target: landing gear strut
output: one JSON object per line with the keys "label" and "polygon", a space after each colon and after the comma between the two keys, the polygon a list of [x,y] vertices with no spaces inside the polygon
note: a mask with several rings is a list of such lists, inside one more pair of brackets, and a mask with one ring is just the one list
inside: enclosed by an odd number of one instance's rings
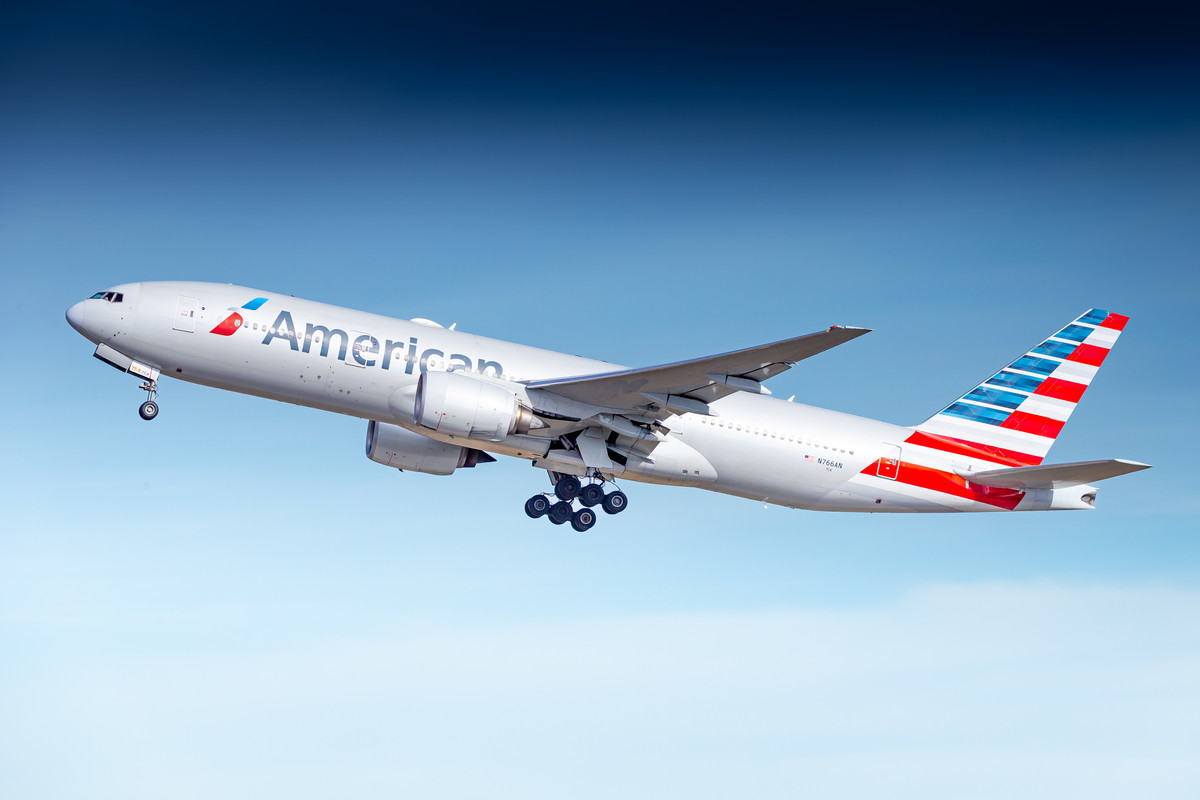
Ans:
{"label": "landing gear strut", "polygon": [[148,393],[148,398],[139,408],[139,414],[143,420],[149,421],[155,418],[159,412],[159,407],[156,401],[157,393],[157,381],[146,381],[141,384],[140,388]]}
{"label": "landing gear strut", "polygon": [[[606,493],[604,489],[605,482],[600,475],[592,475],[592,482],[583,485],[576,476],[551,473],[551,478],[554,482],[553,496],[538,493],[525,502],[525,513],[531,518],[547,517],[553,525],[562,525],[569,521],[573,529],[583,533],[595,525],[598,517],[593,508],[598,505],[608,514],[618,514],[627,507],[628,499],[624,492],[616,489]],[[573,504],[578,499],[581,508],[575,509]]]}

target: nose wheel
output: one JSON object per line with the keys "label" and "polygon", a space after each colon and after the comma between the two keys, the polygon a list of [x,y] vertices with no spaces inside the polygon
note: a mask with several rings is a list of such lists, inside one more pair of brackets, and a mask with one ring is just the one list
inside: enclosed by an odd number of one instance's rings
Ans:
{"label": "nose wheel", "polygon": [[[605,481],[582,484],[576,476],[564,475],[556,480],[552,496],[536,494],[525,502],[525,513],[531,518],[547,517],[554,526],[569,523],[576,532],[584,532],[592,528],[599,517],[593,508],[598,505],[609,515],[620,513],[627,507],[628,499],[625,493],[615,488],[609,492],[604,492]],[[580,506],[577,510],[574,505],[577,500]]]}
{"label": "nose wheel", "polygon": [[146,381],[139,388],[148,392],[148,399],[139,406],[139,414],[142,419],[148,421],[153,419],[159,414],[159,407],[156,401],[157,393],[157,381]]}

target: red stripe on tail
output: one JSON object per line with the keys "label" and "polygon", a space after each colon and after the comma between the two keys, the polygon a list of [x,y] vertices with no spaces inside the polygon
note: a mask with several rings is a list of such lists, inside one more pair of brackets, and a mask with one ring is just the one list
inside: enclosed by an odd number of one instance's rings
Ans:
{"label": "red stripe on tail", "polygon": [[918,445],[945,452],[1012,466],[1024,466],[1039,465],[1044,458],[1020,452],[955,438],[917,431],[904,440],[906,444]]}
{"label": "red stripe on tail", "polygon": [[1118,314],[1114,313],[1110,313],[1099,325],[1099,327],[1115,329],[1121,331],[1129,320],[1128,316]]}
{"label": "red stripe on tail", "polygon": [[1033,394],[1077,403],[1087,389],[1087,385],[1061,379],[1047,378]]}
{"label": "red stripe on tail", "polygon": [[1070,362],[1082,363],[1087,365],[1096,366],[1100,366],[1109,353],[1109,349],[1092,345],[1080,344],[1075,350],[1066,360]]}
{"label": "red stripe on tail", "polygon": [[1000,427],[1006,429],[1029,433],[1053,439],[1057,437],[1065,422],[1017,410],[1011,413],[1009,417]]}

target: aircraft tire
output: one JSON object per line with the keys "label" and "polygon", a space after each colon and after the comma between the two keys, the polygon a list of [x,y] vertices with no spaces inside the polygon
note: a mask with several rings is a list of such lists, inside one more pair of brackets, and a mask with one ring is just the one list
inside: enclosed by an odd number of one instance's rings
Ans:
{"label": "aircraft tire", "polygon": [[143,420],[152,420],[158,415],[159,409],[158,405],[153,401],[148,400],[139,407],[139,414]]}
{"label": "aircraft tire", "polygon": [[595,512],[588,508],[583,508],[573,513],[571,520],[572,527],[578,532],[585,532],[595,525],[597,518]]}
{"label": "aircraft tire", "polygon": [[592,483],[582,487],[578,496],[581,504],[586,507],[592,507],[602,502],[604,498],[604,493],[601,485]]}
{"label": "aircraft tire", "polygon": [[555,494],[559,500],[569,503],[574,500],[579,493],[582,485],[577,477],[568,475],[559,479],[555,485]]}
{"label": "aircraft tire", "polygon": [[561,501],[552,505],[547,513],[547,517],[554,525],[562,525],[572,518],[572,508],[570,503],[565,501]]}
{"label": "aircraft tire", "polygon": [[627,495],[620,491],[614,491],[604,496],[603,508],[606,513],[611,514],[616,514],[622,512],[627,507],[628,501]]}
{"label": "aircraft tire", "polygon": [[545,515],[550,509],[550,501],[543,495],[539,494],[528,499],[525,504],[525,513],[531,518],[539,518]]}

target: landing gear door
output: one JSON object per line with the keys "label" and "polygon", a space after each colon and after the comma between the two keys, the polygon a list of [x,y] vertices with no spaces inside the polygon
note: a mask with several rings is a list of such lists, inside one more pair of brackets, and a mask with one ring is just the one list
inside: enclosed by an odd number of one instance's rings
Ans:
{"label": "landing gear door", "polygon": [[174,319],[173,326],[174,330],[186,332],[194,332],[197,312],[199,308],[198,299],[179,295],[177,302],[177,310]]}
{"label": "landing gear door", "polygon": [[881,456],[878,462],[878,469],[877,473],[879,477],[891,480],[897,480],[901,456],[901,450],[900,446],[894,445],[885,445],[884,452]]}

